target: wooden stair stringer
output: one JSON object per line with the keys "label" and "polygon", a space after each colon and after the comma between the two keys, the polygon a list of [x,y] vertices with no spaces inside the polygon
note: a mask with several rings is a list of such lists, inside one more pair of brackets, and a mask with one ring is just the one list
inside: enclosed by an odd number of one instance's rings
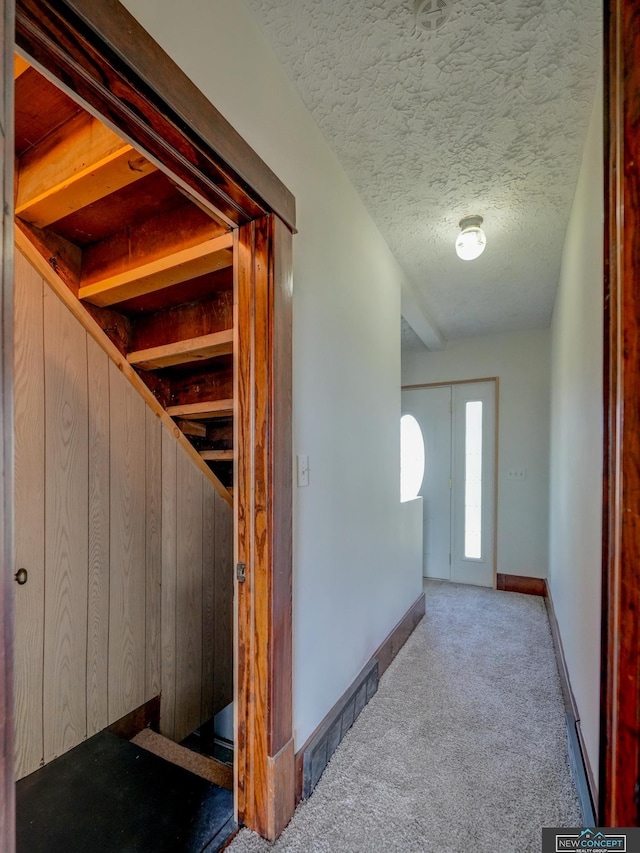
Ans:
{"label": "wooden stair stringer", "polygon": [[228,490],[216,476],[149,389],[95,320],[48,263],[22,230],[15,228],[15,243],[17,248],[36,269],[58,297],[118,368],[125,377],[142,397],[148,406],[184,449],[193,463],[205,476],[228,505],[233,506],[233,499]]}

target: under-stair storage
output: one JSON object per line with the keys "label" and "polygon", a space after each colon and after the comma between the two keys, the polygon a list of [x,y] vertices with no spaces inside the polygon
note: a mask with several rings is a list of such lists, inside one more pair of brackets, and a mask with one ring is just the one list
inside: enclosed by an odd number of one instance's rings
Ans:
{"label": "under-stair storage", "polygon": [[228,228],[145,158],[22,60],[16,60],[16,363],[15,367],[16,569],[25,569],[26,583],[16,584],[16,776],[21,778],[156,697],[161,696],[160,731],[179,741],[232,700],[233,501],[234,239]]}
{"label": "under-stair storage", "polygon": [[26,253],[36,252],[86,309],[181,429],[185,421],[198,420],[200,425],[182,431],[206,465],[229,491],[233,485],[233,410],[234,288],[233,274],[234,238],[230,229],[141,154],[21,59],[16,59],[16,222]]}

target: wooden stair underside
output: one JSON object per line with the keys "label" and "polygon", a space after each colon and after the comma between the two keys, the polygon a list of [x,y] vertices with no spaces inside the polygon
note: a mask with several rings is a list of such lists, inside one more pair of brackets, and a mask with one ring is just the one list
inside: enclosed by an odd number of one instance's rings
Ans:
{"label": "wooden stair underside", "polygon": [[202,202],[191,199],[143,153],[135,149],[18,56],[13,64],[16,90],[16,214],[18,229],[64,285],[80,309],[78,318],[88,312],[119,352],[118,358],[133,369],[188,442],[200,465],[222,479],[226,489],[232,486],[233,450],[217,450],[232,442],[233,398],[233,279],[234,235]]}

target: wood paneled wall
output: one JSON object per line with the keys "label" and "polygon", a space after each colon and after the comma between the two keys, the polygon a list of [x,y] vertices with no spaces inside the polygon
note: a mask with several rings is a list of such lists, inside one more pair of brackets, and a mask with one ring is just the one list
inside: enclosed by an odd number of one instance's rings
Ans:
{"label": "wood paneled wall", "polygon": [[20,253],[16,253],[15,342],[15,491],[16,567],[28,570],[28,583],[16,587],[15,717],[16,723],[16,778],[21,778],[162,692],[161,723],[164,734],[179,740],[231,700],[232,656],[231,604],[233,512],[125,377]]}
{"label": "wood paneled wall", "polygon": [[202,722],[209,719],[232,700],[232,597],[233,519],[232,510],[192,464],[186,454],[167,431],[163,429],[162,440],[163,498],[162,503],[162,677],[161,732],[178,742]]}

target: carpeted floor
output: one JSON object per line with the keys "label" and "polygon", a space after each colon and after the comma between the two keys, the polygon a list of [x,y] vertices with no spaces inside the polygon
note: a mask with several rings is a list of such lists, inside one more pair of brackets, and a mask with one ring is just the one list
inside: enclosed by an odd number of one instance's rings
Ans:
{"label": "carpeted floor", "polygon": [[426,616],[383,677],[378,692],[338,748],[311,798],[299,806],[291,823],[274,846],[244,829],[229,847],[230,853],[261,853],[272,850],[290,853],[474,853],[540,851],[542,826],[580,826],[581,818],[568,763],[563,704],[554,654],[543,598],[429,581]]}

